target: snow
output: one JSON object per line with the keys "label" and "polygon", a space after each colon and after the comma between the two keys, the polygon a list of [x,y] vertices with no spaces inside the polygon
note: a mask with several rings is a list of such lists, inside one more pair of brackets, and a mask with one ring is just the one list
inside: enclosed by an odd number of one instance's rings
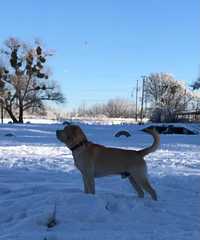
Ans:
{"label": "snow", "polygon": [[[117,176],[101,178],[96,180],[96,195],[88,195],[83,193],[83,189],[81,176],[74,166],[71,151],[56,139],[55,131],[64,127],[58,123],[38,124],[25,124],[21,125],[9,124],[0,125],[0,240],[21,240],[25,239],[34,240],[64,240],[68,239],[87,240],[93,239],[100,240],[110,240],[115,239],[130,240],[134,239],[139,240],[167,240],[171,239],[182,240],[196,240],[200,238],[200,135],[161,135],[161,144],[160,149],[146,157],[150,180],[158,195],[158,202],[154,201],[146,194],[144,199],[139,199],[127,180]],[[121,147],[129,149],[139,149],[149,145],[152,141],[152,137],[139,130],[145,126],[131,125],[98,125],[92,124],[80,124],[90,140],[108,146]],[[128,130],[132,136],[128,138],[124,137],[114,138],[115,133],[120,130]],[[56,204],[56,217],[57,225],[48,229],[47,225],[54,212]],[[10,132],[14,136],[4,136]],[[198,129],[198,125],[191,127]]]}
{"label": "snow", "polygon": [[[58,123],[58,121],[44,118],[25,118],[24,121],[24,123],[28,124],[32,123],[30,124],[47,124]],[[13,122],[11,118],[5,118],[4,117],[3,122],[7,124],[8,122],[9,124]]]}

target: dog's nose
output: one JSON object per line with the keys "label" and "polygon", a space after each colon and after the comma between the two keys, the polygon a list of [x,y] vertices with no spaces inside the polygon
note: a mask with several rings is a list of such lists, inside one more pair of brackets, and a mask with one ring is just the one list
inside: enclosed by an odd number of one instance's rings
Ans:
{"label": "dog's nose", "polygon": [[56,130],[56,134],[57,138],[59,138],[61,131],[62,130]]}

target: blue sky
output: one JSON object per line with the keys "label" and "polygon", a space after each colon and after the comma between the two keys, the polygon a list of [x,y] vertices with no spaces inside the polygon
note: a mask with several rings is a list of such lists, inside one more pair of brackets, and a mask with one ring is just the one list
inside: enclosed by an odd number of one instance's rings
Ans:
{"label": "blue sky", "polygon": [[173,74],[176,79],[184,80],[189,84],[193,82],[199,74],[200,54],[200,0],[170,0],[166,1],[158,0],[103,0],[99,1],[79,0],[70,1],[66,0],[24,0],[14,1],[8,0],[1,3],[0,26],[0,40],[1,46],[8,37],[13,36],[31,43],[37,38],[41,39],[46,47],[55,50],[55,54],[49,63],[53,72],[53,78],[58,81],[64,94],[67,98],[66,110],[72,109],[83,103],[87,105],[104,102],[111,98],[120,97],[131,99],[131,93],[138,79],[143,75],[153,72],[168,72]]}

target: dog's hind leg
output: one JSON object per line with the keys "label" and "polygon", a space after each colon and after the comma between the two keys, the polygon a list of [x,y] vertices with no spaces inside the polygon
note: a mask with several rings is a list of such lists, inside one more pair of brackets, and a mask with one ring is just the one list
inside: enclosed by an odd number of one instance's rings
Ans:
{"label": "dog's hind leg", "polygon": [[95,181],[93,176],[87,174],[83,174],[85,175],[81,175],[83,176],[84,188],[84,192],[87,193],[95,194]]}
{"label": "dog's hind leg", "polygon": [[153,200],[157,200],[157,195],[155,190],[153,189],[148,180],[145,176],[143,179],[142,177],[140,184],[141,182],[141,185],[145,191],[147,191],[151,196]]}
{"label": "dog's hind leg", "polygon": [[138,197],[143,198],[144,197],[144,193],[141,187],[140,186],[135,180],[133,176],[129,176],[128,179],[129,177],[129,181],[134,188],[138,194]]}

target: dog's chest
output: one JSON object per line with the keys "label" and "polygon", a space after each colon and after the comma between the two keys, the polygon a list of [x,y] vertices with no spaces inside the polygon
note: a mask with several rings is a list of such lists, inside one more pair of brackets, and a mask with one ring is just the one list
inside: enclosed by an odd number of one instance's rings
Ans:
{"label": "dog's chest", "polygon": [[84,163],[84,159],[81,153],[79,152],[75,152],[74,154],[73,152],[74,163],[76,167],[80,170],[83,169],[84,165],[83,167]]}

